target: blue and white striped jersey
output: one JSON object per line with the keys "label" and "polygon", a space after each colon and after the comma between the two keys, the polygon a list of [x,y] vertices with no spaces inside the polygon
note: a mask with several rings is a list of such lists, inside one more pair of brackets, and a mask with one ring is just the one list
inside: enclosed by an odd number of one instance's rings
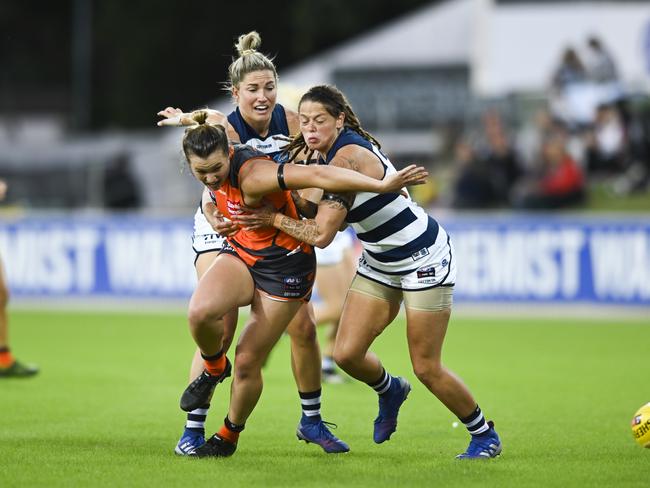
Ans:
{"label": "blue and white striped jersey", "polygon": [[[256,132],[243,118],[238,107],[228,115],[227,119],[239,136],[241,143],[250,146],[280,162],[280,159],[284,159],[283,149],[289,142],[285,139],[290,135],[284,107],[280,104],[276,104],[272,113],[271,121],[267,136],[263,137]],[[275,136],[285,136],[281,138],[275,138]]]}
{"label": "blue and white striped jersey", "polygon": [[[387,274],[407,274],[417,269],[420,265],[420,260],[430,254],[430,248],[435,244],[439,229],[438,223],[410,198],[398,193],[380,194],[364,192],[358,192],[346,219],[355,231],[363,246],[363,256],[370,267]],[[325,162],[329,163],[334,157],[337,151],[346,145],[353,144],[361,146],[373,152],[384,167],[384,176],[397,172],[389,159],[374,145],[349,128],[341,132],[328,152]]]}

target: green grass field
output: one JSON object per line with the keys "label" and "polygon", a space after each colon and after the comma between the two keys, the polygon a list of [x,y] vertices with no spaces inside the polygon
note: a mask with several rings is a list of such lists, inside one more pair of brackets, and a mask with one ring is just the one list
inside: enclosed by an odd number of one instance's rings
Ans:
{"label": "green grass field", "polygon": [[[324,386],[323,415],[340,426],[336,433],[352,446],[349,455],[326,455],[316,446],[297,442],[294,432],[301,411],[289,364],[288,338],[281,339],[265,370],[265,390],[232,458],[199,460],[180,458],[172,453],[186,417],[177,407],[193,349],[183,314],[25,312],[11,312],[13,346],[20,359],[37,362],[43,370],[35,379],[0,381],[0,487],[227,486],[437,486],[441,487],[490,486],[647,486],[650,450],[639,447],[632,438],[629,422],[635,410],[650,399],[647,381],[649,319],[498,319],[454,318],[447,338],[445,363],[463,377],[489,418],[494,419],[504,445],[503,456],[488,462],[459,462],[453,458],[466,447],[468,436],[462,427],[452,428],[453,416],[417,382],[409,367],[403,322],[397,321],[374,346],[390,372],[406,376],[415,387],[401,411],[398,430],[389,442],[376,446],[372,441],[372,422],[376,412],[376,396],[368,387],[356,382]],[[208,421],[209,432],[218,429],[225,414],[228,387],[219,386]]]}

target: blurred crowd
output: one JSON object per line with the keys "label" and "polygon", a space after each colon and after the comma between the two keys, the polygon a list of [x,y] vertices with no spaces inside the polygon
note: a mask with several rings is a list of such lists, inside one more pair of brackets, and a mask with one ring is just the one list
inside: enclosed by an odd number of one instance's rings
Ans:
{"label": "blurred crowd", "polygon": [[457,209],[478,208],[552,209],[582,205],[586,201],[591,183],[604,181],[612,191],[620,195],[648,189],[650,170],[650,111],[647,101],[638,103],[625,94],[618,76],[615,61],[598,37],[590,37],[581,51],[573,47],[566,48],[556,69],[551,78],[545,104],[527,120],[514,123],[498,110],[488,110],[482,116],[477,127],[470,128],[459,137],[454,146],[453,190],[449,203]]}

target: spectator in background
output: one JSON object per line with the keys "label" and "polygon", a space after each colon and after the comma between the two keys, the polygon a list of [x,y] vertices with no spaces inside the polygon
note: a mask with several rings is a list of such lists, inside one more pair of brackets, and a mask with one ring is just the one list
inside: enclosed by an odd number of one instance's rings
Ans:
{"label": "spectator in background", "polygon": [[514,194],[514,206],[521,209],[555,209],[580,204],[584,198],[585,184],[583,174],[580,168],[567,151],[566,146],[566,134],[561,131],[557,130],[546,138],[542,146],[541,157],[541,168],[539,173],[520,184]]}
{"label": "spectator in background", "polygon": [[616,65],[612,56],[604,47],[601,41],[596,37],[592,35],[587,42],[588,50],[586,56],[586,63],[590,78],[598,83],[611,83],[618,82],[618,77]]}
{"label": "spectator in background", "polygon": [[573,130],[579,130],[593,121],[594,111],[596,104],[595,100],[597,95],[589,80],[587,71],[576,50],[568,46],[563,53],[560,64],[552,76],[550,100],[553,114],[561,119]]}
{"label": "spectator in background", "polygon": [[552,131],[554,123],[552,116],[548,108],[543,108],[536,111],[532,117],[524,121],[517,134],[517,151],[521,156],[520,163],[522,172],[532,172],[538,164],[539,156],[543,142]]}
{"label": "spectator in background", "polygon": [[[26,365],[18,361],[12,354],[9,346],[8,333],[8,321],[7,306],[9,297],[9,293],[4,274],[1,262],[0,263],[0,378],[6,378],[13,377],[17,378],[33,376],[38,372],[38,368],[32,365]],[[0,200],[3,200],[6,194],[7,188],[6,182],[0,179]]]}
{"label": "spectator in background", "polygon": [[612,105],[602,105],[598,107],[593,129],[586,133],[586,165],[589,173],[621,173],[626,167],[626,136],[624,126],[617,108]]}
{"label": "spectator in background", "polygon": [[560,64],[553,75],[552,82],[552,89],[557,93],[564,94],[573,87],[587,81],[587,72],[582,61],[575,50],[569,46],[563,53]]}
{"label": "spectator in background", "polygon": [[482,208],[491,207],[495,205],[498,199],[496,194],[496,190],[489,173],[489,169],[486,165],[484,161],[478,158],[474,149],[469,141],[465,139],[461,139],[455,146],[455,170],[456,174],[455,178],[452,202],[453,207],[459,209]]}
{"label": "spectator in background", "polygon": [[589,78],[593,82],[597,95],[598,106],[614,104],[620,113],[624,127],[628,127],[630,117],[625,98],[622,85],[619,78],[615,60],[608,50],[604,46],[601,40],[595,36],[591,36],[587,41],[587,50],[585,56],[586,66]]}
{"label": "spectator in background", "polygon": [[111,161],[107,165],[104,176],[104,194],[105,206],[110,209],[119,210],[123,210],[137,208],[141,206],[140,190],[139,186],[130,168],[130,162],[127,153],[121,153]]}
{"label": "spectator in background", "polygon": [[455,208],[487,208],[508,205],[511,191],[521,174],[521,170],[516,152],[512,146],[503,124],[500,114],[496,111],[490,110],[483,115],[482,120],[485,138],[485,142],[478,152],[467,139],[461,140],[455,145],[456,176],[452,203]]}
{"label": "spectator in background", "polygon": [[521,175],[521,170],[519,161],[516,152],[511,144],[503,124],[500,114],[496,111],[489,111],[483,116],[483,121],[487,142],[486,152],[484,156],[485,162],[494,191],[495,203],[500,204],[507,204],[509,201],[509,196],[512,189]]}

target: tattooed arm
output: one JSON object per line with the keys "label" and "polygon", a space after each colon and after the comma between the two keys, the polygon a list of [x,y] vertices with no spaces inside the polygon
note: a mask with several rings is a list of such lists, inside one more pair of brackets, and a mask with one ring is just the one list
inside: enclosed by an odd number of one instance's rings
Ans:
{"label": "tattooed arm", "polygon": [[279,229],[297,239],[317,247],[323,248],[330,244],[334,238],[344,222],[348,209],[339,199],[328,199],[326,194],[319,204],[317,213],[315,218],[311,219],[296,220],[282,214],[275,215],[272,223],[273,227]]}
{"label": "tattooed arm", "polygon": [[348,207],[344,199],[337,195],[335,199],[323,198],[319,204],[316,216],[312,219],[297,220],[275,211],[269,207],[253,209],[245,208],[245,213],[238,215],[234,221],[238,225],[248,229],[252,229],[272,226],[301,241],[315,246],[323,248],[329,245],[344,222]]}

